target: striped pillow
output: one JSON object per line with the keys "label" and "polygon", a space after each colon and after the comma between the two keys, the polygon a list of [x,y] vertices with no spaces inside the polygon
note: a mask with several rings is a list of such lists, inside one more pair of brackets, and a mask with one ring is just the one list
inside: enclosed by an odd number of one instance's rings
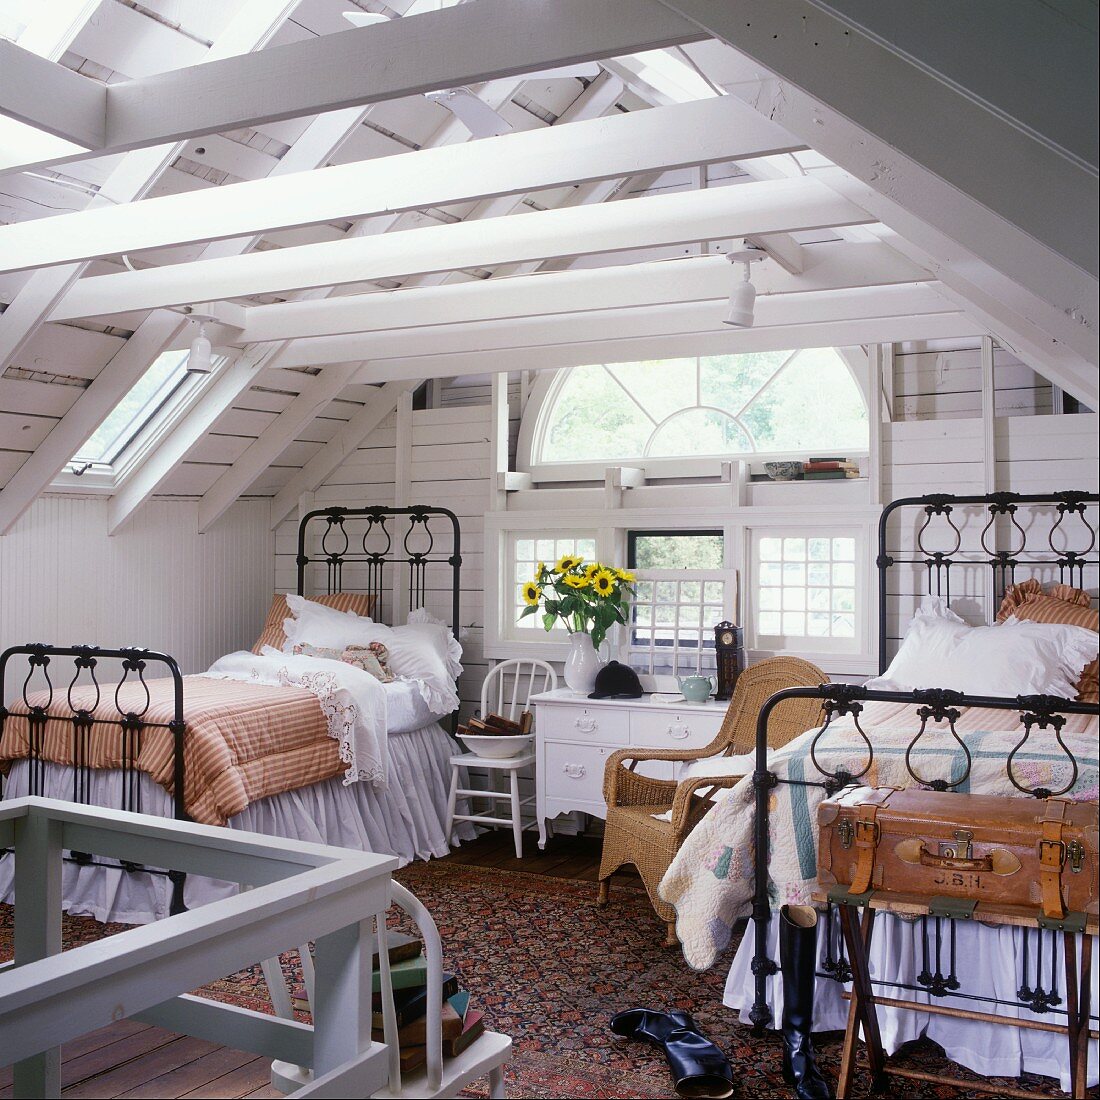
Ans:
{"label": "striped pillow", "polygon": [[[287,641],[282,622],[291,615],[285,594],[275,593],[266,620],[260,635],[251,651],[256,654],[260,653],[263,646],[271,646],[280,650]],[[359,616],[371,616],[375,600],[373,595],[346,592],[327,595],[312,595],[308,598],[314,602],[342,611],[350,611]]]}
{"label": "striped pillow", "polygon": [[1016,614],[1019,607],[1030,595],[1042,595],[1042,587],[1040,581],[1034,577],[1022,582],[1011,585],[1006,589],[996,617],[996,622],[1003,622],[1010,617]]}
{"label": "striped pillow", "polygon": [[[1092,607],[1087,593],[1067,585],[1055,585],[1048,595],[1028,593],[1014,611],[1017,618],[1036,622],[1066,624],[1085,628],[1095,632],[1100,631],[1100,613]],[[1077,684],[1078,689],[1077,702],[1100,703],[1100,665],[1095,658],[1084,668]]]}

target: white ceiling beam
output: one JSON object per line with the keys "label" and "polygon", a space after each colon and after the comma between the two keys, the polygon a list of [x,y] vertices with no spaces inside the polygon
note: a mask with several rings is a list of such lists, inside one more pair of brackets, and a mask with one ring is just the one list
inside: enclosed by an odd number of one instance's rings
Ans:
{"label": "white ceiling beam", "polygon": [[322,484],[377,426],[393,411],[404,394],[416,388],[421,383],[414,379],[385,382],[364,406],[305,466],[298,470],[272,500],[269,519],[273,530],[297,507],[301,494],[313,491]]}
{"label": "white ceiling beam", "polygon": [[[1097,174],[1057,154],[1049,146],[943,80],[898,56],[895,52],[806,0],[662,0],[663,4],[767,68],[773,75],[810,95],[819,109],[812,113],[815,149],[956,239],[979,255],[1017,249],[1017,257],[1041,250],[1097,277]],[[785,126],[787,112],[780,108],[773,117]]]}
{"label": "white ceiling beam", "polygon": [[[13,357],[21,352],[40,325],[46,321],[51,311],[87,268],[85,264],[72,264],[33,274],[0,317],[0,375],[11,364]],[[124,204],[144,197],[182,150],[182,144],[146,149],[123,157],[104,182],[97,197],[90,201],[89,206]],[[278,28],[288,12],[296,6],[295,0],[279,0],[274,7],[269,0],[244,0],[237,13],[209,51],[210,58],[222,56],[227,52],[261,47]]]}
{"label": "white ceiling beam", "polygon": [[513,0],[479,0],[477,4],[463,5],[271,48],[253,56],[184,68],[112,85],[106,91],[106,138],[94,146],[97,154],[112,153],[290,118],[401,98],[406,96],[699,40],[706,34],[653,0],[541,0],[517,5]]}
{"label": "white ceiling beam", "polygon": [[55,321],[220,298],[230,298],[468,268],[738,236],[868,223],[871,217],[817,180],[802,179],[738,185],[705,191],[653,196],[600,206],[549,210],[505,218],[430,227],[376,237],[318,243],[210,261],[120,273],[80,281],[53,315]]}
{"label": "white ceiling beam", "polygon": [[377,159],[318,169],[314,172],[238,183],[213,189],[147,199],[124,206],[100,208],[0,227],[0,273],[142,250],[481,200],[689,166],[773,155],[806,148],[734,96],[713,99],[554,126]]}
{"label": "white ceiling beam", "polygon": [[510,371],[520,362],[525,370],[555,369],[598,363],[625,362],[698,355],[714,355],[915,340],[967,338],[982,334],[981,326],[962,311],[912,316],[844,319],[803,324],[764,326],[738,330],[714,327],[706,331],[596,339],[572,342],[374,361],[360,373],[359,382],[378,382],[404,378],[421,379]]}
{"label": "white ceiling beam", "polygon": [[[141,466],[127,478],[124,496],[113,501],[110,516],[112,530],[118,530],[179,465],[220,415],[230,408],[244,390],[253,384],[256,374],[246,363],[244,369],[223,370],[213,377],[196,410],[181,419]],[[326,161],[372,108],[355,108],[318,116],[273,171],[306,170]],[[479,94],[492,107],[497,110],[514,95],[521,81],[509,79],[490,83]],[[246,346],[243,355],[266,365],[276,364],[288,345],[284,342],[277,345],[270,343],[254,343]],[[211,243],[203,255],[231,255],[245,252],[257,238],[236,239]],[[436,132],[434,140],[440,143],[466,140],[468,132],[457,119],[449,118]],[[373,227],[371,222],[357,222],[349,231],[349,237]],[[323,296],[331,291],[309,291],[307,295]],[[315,157],[314,163],[302,163]]]}
{"label": "white ceiling beam", "polygon": [[[141,324],[123,349],[103,368],[92,387],[88,388],[0,493],[0,536],[6,533],[91,435],[121,397],[135,384],[181,324],[178,313],[156,314]],[[33,273],[0,317],[0,375],[25,347],[88,265],[79,263]],[[220,56],[221,52],[260,48],[295,6],[295,0],[280,0],[274,8],[269,0],[245,0],[210,50],[210,56]],[[139,151],[125,155],[104,183],[97,202],[125,202],[145,195],[179,153],[180,145]],[[313,123],[318,131],[331,137],[321,144],[326,156],[334,150],[330,129],[342,125],[341,140],[362,114],[353,110],[352,116],[330,115]],[[291,171],[304,169],[293,147],[274,170]],[[248,247],[250,242],[224,242],[210,246],[210,255],[224,255],[228,249]]]}
{"label": "white ceiling beam", "polygon": [[279,456],[292,441],[350,384],[360,365],[356,363],[328,365],[317,378],[312,380],[246,449],[230,468],[223,473],[204,495],[199,504],[198,531],[204,534]]}
{"label": "white ceiling beam", "polygon": [[44,58],[0,37],[0,114],[86,148],[99,148],[106,140],[106,85]]}
{"label": "white ceiling beam", "polygon": [[[720,329],[725,308],[725,298],[561,313],[555,312],[462,324],[425,325],[421,327],[294,341],[278,364],[287,367],[371,359],[360,375],[360,381],[385,359],[519,348],[579,340],[615,339]],[[957,304],[942,297],[932,285],[918,283],[767,296],[756,301],[756,324],[762,327],[895,316],[958,312]]]}
{"label": "white ceiling beam", "polygon": [[[708,256],[663,262],[591,269],[577,269],[432,287],[416,288],[246,308],[237,321],[244,327],[234,343],[278,339],[299,339],[529,316],[726,299],[737,276],[724,256]],[[759,296],[929,281],[929,273],[882,243],[873,241],[863,243],[829,242],[807,247],[804,272],[797,277],[771,263],[757,264],[752,274]]]}
{"label": "white ceiling beam", "polygon": [[[295,402],[266,429],[261,436],[207,492],[200,502],[200,526],[204,531],[228,508],[236,497],[243,493],[301,429]],[[555,125],[563,125],[599,116],[614,105],[623,90],[622,81],[602,71],[560,116]],[[471,219],[504,215],[518,208],[522,200],[516,196],[500,196],[480,203],[466,216]],[[519,85],[501,80],[481,91],[480,96],[495,109],[507,101]],[[342,364],[326,368],[323,374],[335,387],[342,371],[349,370],[353,374],[358,367],[354,364]],[[450,273],[438,273],[409,281],[413,283],[442,283],[450,277]],[[444,143],[453,138],[457,123],[449,123],[438,138]],[[386,231],[400,224],[401,216],[395,213],[385,219]],[[234,320],[243,328],[246,310],[233,306]],[[308,306],[311,302],[299,302],[294,304]],[[313,392],[321,394],[322,390],[314,386]],[[579,188],[586,194],[589,188]]]}

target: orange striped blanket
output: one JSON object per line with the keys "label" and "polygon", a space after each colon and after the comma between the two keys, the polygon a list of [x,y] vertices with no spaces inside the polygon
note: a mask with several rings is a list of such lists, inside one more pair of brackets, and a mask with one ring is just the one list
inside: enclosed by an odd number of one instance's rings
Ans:
{"label": "orange striped blanket", "polygon": [[[184,678],[185,748],[185,807],[195,822],[220,825],[258,799],[306,786],[344,772],[339,743],[332,737],[318,696],[305,688],[190,676]],[[104,689],[88,743],[87,762],[93,769],[122,767],[122,739],[119,727],[108,722],[118,716],[112,687]],[[55,691],[42,745],[42,758],[60,765],[74,764],[71,714],[64,690]],[[164,727],[144,730],[136,766],[173,794],[172,733]],[[28,724],[22,699],[11,706],[0,736],[0,770],[6,775],[13,762],[29,756]],[[151,698],[144,720],[167,724],[174,716],[172,679],[147,680]],[[143,711],[146,697],[139,683],[125,684],[118,695],[122,710]],[[73,705],[89,709],[95,700],[93,687],[73,689]],[[30,695],[31,705],[46,705],[47,694]]]}

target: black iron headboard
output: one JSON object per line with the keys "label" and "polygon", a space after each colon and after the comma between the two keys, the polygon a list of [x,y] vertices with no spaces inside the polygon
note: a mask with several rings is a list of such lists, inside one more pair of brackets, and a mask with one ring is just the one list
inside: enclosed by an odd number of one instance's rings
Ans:
{"label": "black iron headboard", "polygon": [[[1007,588],[1022,578],[1017,573],[1047,574],[1050,580],[1086,588],[1086,568],[1100,566],[1100,555],[1097,551],[1097,508],[1100,498],[1095,492],[1067,491],[1044,494],[994,493],[983,495],[934,494],[896,499],[885,506],[878,522],[878,638],[879,672],[884,673],[889,664],[888,646],[889,578],[891,568],[908,565],[924,570],[927,594],[952,598],[952,569],[980,567],[989,570],[991,603],[986,609],[987,622],[992,620]],[[918,525],[912,550],[889,552],[890,518],[908,511]],[[963,547],[963,529],[957,521],[958,511],[969,507],[985,513],[976,546]],[[1027,508],[1026,526],[1021,520],[1020,508]],[[945,540],[941,547],[933,548],[933,540]]]}
{"label": "black iron headboard", "polygon": [[[424,605],[427,596],[430,566],[445,566],[450,568],[451,606],[451,627],[457,634],[459,627],[461,560],[461,535],[458,517],[447,509],[419,505],[407,507],[372,506],[358,509],[338,506],[308,512],[299,523],[297,558],[297,594],[306,595],[307,567],[311,564],[324,564],[326,592],[361,591],[373,597],[378,617],[383,617],[383,599],[388,590],[396,593],[404,572],[409,611]],[[307,552],[310,525],[322,520],[325,527],[313,556]],[[441,526],[450,537],[450,548],[435,552]],[[352,586],[345,588],[345,564],[353,567]],[[391,587],[386,586],[386,565],[391,566]],[[401,517],[406,517],[405,530],[397,530]],[[348,530],[358,522],[362,524],[362,532]],[[438,524],[433,532],[432,521]]]}

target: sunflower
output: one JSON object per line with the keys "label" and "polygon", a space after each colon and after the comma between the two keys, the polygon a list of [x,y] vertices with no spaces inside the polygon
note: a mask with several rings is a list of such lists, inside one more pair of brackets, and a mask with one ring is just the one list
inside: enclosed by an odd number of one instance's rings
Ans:
{"label": "sunflower", "polygon": [[539,561],[536,566],[534,574],[534,579],[541,581],[546,570],[545,562]]}
{"label": "sunflower", "polygon": [[616,576],[611,570],[602,567],[594,576],[591,582],[593,588],[597,595],[606,597],[610,596],[615,592]]}
{"label": "sunflower", "polygon": [[593,562],[584,567],[583,574],[584,578],[588,581],[591,582],[595,575],[601,570],[602,566],[597,562]]}
{"label": "sunflower", "polygon": [[562,573],[566,573],[582,564],[584,559],[576,555],[563,555],[558,561],[554,569],[555,572]]}
{"label": "sunflower", "polygon": [[533,579],[524,583],[522,587],[522,596],[525,603],[529,606],[537,606],[540,595],[540,589]]}
{"label": "sunflower", "polygon": [[566,586],[575,589],[582,589],[588,587],[590,583],[587,578],[582,575],[568,574],[562,578]]}

